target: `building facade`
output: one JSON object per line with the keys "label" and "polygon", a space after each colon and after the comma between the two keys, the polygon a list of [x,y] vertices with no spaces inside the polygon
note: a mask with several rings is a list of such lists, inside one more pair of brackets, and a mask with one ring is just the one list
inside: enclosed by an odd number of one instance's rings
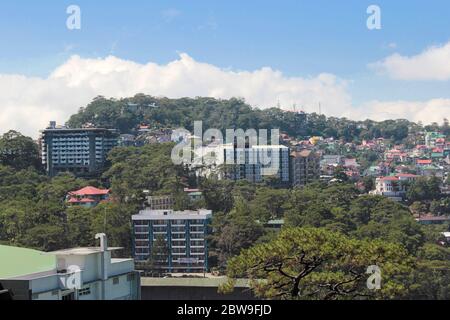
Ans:
{"label": "building facade", "polygon": [[245,148],[240,148],[230,145],[226,145],[223,149],[226,168],[225,177],[232,180],[247,180],[254,183],[262,182],[264,177],[274,177],[279,179],[283,183],[288,184],[290,180],[290,169],[289,148],[281,145],[265,145],[249,146]]}
{"label": "building facade", "polygon": [[307,185],[307,184],[320,179],[320,155],[310,150],[305,150],[293,152],[291,154],[291,181],[293,187],[302,187]]}
{"label": "building facade", "polygon": [[[133,249],[135,261],[139,265],[141,269],[155,268],[162,272],[204,272],[208,270],[208,248],[206,236],[209,232],[209,224],[213,213],[209,210],[187,211],[159,210],[149,210],[147,209],[132,217],[133,223]],[[155,245],[161,240],[165,242],[165,249],[159,251],[161,258],[156,257],[158,262],[150,267],[147,263],[155,256]]]}
{"label": "building facade", "polygon": [[[140,300],[140,275],[134,268],[134,259],[119,259],[111,258],[111,252],[121,248],[108,248],[106,236],[99,233],[96,238],[101,240],[101,247],[95,247],[69,249],[48,253],[41,253],[19,248],[0,248],[0,252],[5,251],[11,253],[11,259],[5,257],[10,265],[10,270],[18,274],[9,273],[5,276],[0,275],[0,284],[9,291],[13,300]],[[29,264],[29,270],[21,272],[13,270],[23,268],[24,260]],[[42,261],[46,255],[48,259]]]}
{"label": "building facade", "polygon": [[148,196],[146,199],[146,204],[148,209],[151,210],[170,210],[174,208],[175,202],[175,201],[173,197],[168,195],[166,196]]}
{"label": "building facade", "polygon": [[398,174],[394,176],[380,177],[376,179],[376,190],[369,192],[374,195],[379,195],[387,197],[395,201],[401,201],[405,198],[409,184],[413,182],[419,176],[411,174]]}
{"label": "building facade", "polygon": [[62,172],[71,172],[77,176],[84,177],[97,176],[104,170],[109,152],[118,145],[118,140],[119,136],[116,130],[93,128],[71,129],[63,127],[57,127],[55,122],[51,122],[50,126],[41,132],[41,150],[42,162],[46,169],[48,175],[53,177]]}

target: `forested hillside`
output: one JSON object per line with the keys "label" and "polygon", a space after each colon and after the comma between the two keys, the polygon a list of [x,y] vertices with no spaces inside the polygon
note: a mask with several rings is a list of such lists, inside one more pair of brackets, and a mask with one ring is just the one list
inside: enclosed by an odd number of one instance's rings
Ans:
{"label": "forested hillside", "polygon": [[[381,122],[376,122],[371,120],[361,121],[354,121],[343,118],[328,117],[314,113],[308,115],[295,112],[283,111],[278,108],[261,110],[253,108],[240,99],[220,100],[212,98],[185,98],[179,99],[157,98],[140,94],[134,97],[117,100],[98,97],[87,106],[80,109],[78,113],[72,116],[66,124],[71,127],[79,127],[85,124],[90,123],[98,127],[117,128],[123,133],[128,133],[135,129],[138,125],[144,123],[156,127],[164,127],[193,129],[194,121],[199,120],[203,121],[204,129],[215,128],[222,130],[238,128],[247,129],[268,129],[277,128],[295,138],[299,138],[318,135],[326,137],[332,137],[349,141],[358,141],[381,137],[399,142],[408,136],[408,132],[412,133],[421,129],[420,125],[404,120],[388,120]],[[429,130],[437,129],[439,125],[433,124],[425,128]],[[448,122],[445,129],[450,134]]]}

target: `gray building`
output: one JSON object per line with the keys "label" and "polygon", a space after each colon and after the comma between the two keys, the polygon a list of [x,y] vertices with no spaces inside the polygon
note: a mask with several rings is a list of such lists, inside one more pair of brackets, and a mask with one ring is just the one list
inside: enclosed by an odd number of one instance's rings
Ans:
{"label": "gray building", "polygon": [[42,162],[49,176],[55,176],[62,172],[70,172],[81,177],[87,177],[96,176],[102,173],[105,168],[108,153],[117,145],[119,136],[117,131],[113,130],[96,128],[88,128],[72,129],[64,127],[57,127],[55,122],[51,122],[49,127],[41,132],[41,150]]}
{"label": "gray building", "polygon": [[320,155],[310,150],[305,150],[293,152],[291,154],[291,177],[293,187],[302,187],[320,178]]}
{"label": "gray building", "polygon": [[241,180],[245,179],[251,182],[256,183],[262,182],[264,177],[276,177],[283,183],[289,184],[289,148],[281,145],[265,145],[249,146],[245,148],[241,148],[231,145],[224,145],[224,156],[226,167],[226,178],[233,180]]}

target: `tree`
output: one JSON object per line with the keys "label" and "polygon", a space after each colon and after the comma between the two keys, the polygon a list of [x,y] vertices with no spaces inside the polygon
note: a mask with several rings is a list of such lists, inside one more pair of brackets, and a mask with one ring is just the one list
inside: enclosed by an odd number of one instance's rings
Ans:
{"label": "tree", "polygon": [[122,147],[113,149],[108,156],[112,164],[111,168],[104,174],[104,178],[108,179],[111,183],[111,189],[117,199],[121,202],[131,202],[135,204],[140,204],[144,198],[143,190],[148,190],[154,195],[175,194],[186,187],[187,173],[182,166],[174,165],[171,158],[171,151],[174,145],[171,143],[148,145],[140,148],[134,147]]}
{"label": "tree", "polygon": [[37,144],[30,138],[24,136],[20,133],[16,131],[9,131],[0,138],[0,162],[2,165],[9,166],[17,170],[27,169],[31,167],[40,170],[41,168],[41,164],[39,158],[39,152]]}
{"label": "tree", "polygon": [[[402,283],[403,277],[409,273],[414,265],[414,260],[405,249],[398,245],[384,242],[379,240],[375,241],[357,240],[349,238],[340,234],[322,229],[306,228],[283,229],[277,238],[269,243],[258,245],[242,252],[240,256],[231,259],[228,264],[227,275],[231,280],[221,289],[226,292],[232,290],[233,280],[241,277],[250,279],[251,286],[256,295],[261,298],[272,299],[323,299],[327,300],[342,299],[354,299],[397,298],[405,296],[407,289]],[[368,267],[373,265],[380,268],[382,277],[381,290],[370,291],[366,285],[368,278],[366,274]]]}
{"label": "tree", "polygon": [[441,195],[440,187],[441,181],[436,177],[427,178],[425,177],[420,177],[413,182],[408,188],[407,194],[406,196],[408,200],[412,202],[417,201],[429,201],[433,200],[440,199]]}
{"label": "tree", "polygon": [[67,237],[72,247],[88,246],[92,246],[94,241],[93,240],[95,235],[92,229],[92,211],[88,209],[81,206],[73,206],[66,209],[67,223]]}
{"label": "tree", "polygon": [[168,265],[169,253],[170,253],[167,241],[165,236],[161,235],[157,235],[155,240],[152,245],[151,249],[150,256],[147,261],[146,266],[149,270],[154,271],[158,271],[160,272],[162,268],[166,267]]}
{"label": "tree", "polygon": [[264,229],[256,220],[250,209],[249,205],[241,199],[238,199],[235,208],[228,214],[216,214],[213,218],[213,227],[214,231],[211,240],[211,254],[217,256],[219,266],[224,268],[229,258],[239,254],[242,250],[251,247],[264,233]]}
{"label": "tree", "polygon": [[343,182],[347,182],[349,179],[349,178],[345,172],[345,169],[342,167],[337,167],[334,173],[334,178],[339,180]]}
{"label": "tree", "polygon": [[131,223],[131,216],[139,211],[139,208],[130,204],[122,204],[111,202],[107,203],[103,203],[94,208],[91,209],[92,219],[91,229],[93,234],[104,233],[108,235],[108,242],[110,246],[123,247],[126,255],[131,256],[131,236],[132,232]]}

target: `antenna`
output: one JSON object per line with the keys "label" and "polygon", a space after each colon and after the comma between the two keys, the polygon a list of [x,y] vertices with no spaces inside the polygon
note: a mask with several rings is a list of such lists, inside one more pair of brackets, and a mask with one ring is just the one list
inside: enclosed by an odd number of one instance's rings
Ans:
{"label": "antenna", "polygon": [[319,101],[319,115],[323,114],[322,113],[321,104]]}

